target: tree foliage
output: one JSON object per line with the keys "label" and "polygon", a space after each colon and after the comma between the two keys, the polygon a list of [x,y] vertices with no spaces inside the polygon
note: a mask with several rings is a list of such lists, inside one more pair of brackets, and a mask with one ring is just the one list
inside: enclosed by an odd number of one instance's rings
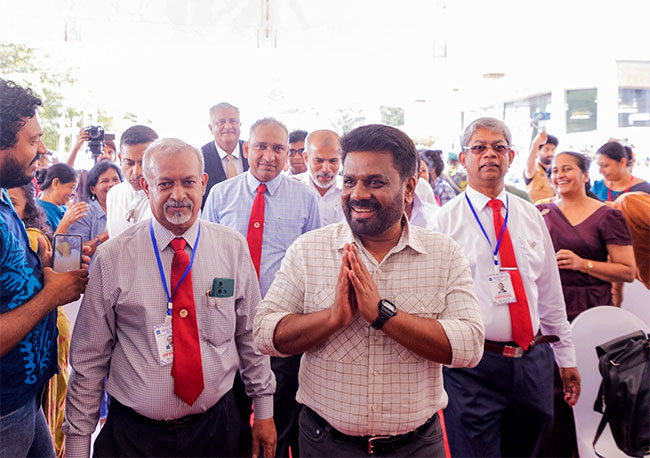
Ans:
{"label": "tree foliage", "polygon": [[342,134],[346,134],[355,128],[360,126],[365,122],[366,118],[363,114],[362,110],[356,107],[350,107],[348,108],[338,109],[336,113],[336,118],[330,121],[334,129]]}
{"label": "tree foliage", "polygon": [[404,108],[400,107],[380,106],[380,111],[381,115],[382,123],[391,126],[404,126]]}
{"label": "tree foliage", "polygon": [[56,148],[58,144],[58,135],[66,119],[72,119],[82,113],[67,104],[62,93],[62,89],[75,83],[75,79],[71,76],[72,70],[68,68],[62,70],[56,69],[48,55],[34,48],[21,44],[5,42],[0,42],[0,66],[3,78],[10,79],[23,86],[29,87],[43,100],[43,106],[40,112],[41,121],[44,131],[43,139],[48,148]]}

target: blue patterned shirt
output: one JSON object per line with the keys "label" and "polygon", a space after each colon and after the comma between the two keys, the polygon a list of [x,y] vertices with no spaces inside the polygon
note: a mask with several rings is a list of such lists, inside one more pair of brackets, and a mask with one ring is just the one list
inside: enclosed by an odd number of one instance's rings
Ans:
{"label": "blue patterned shirt", "polygon": [[[0,359],[0,415],[5,415],[14,411],[26,404],[38,393],[46,382],[57,372],[57,313],[56,309],[47,315],[12,349]],[[14,210],[6,190],[2,188],[0,196],[0,314],[16,309],[32,299],[42,288],[43,277],[40,260],[37,255],[29,246],[29,241],[23,224]]]}
{"label": "blue patterned shirt", "polygon": [[[265,207],[262,252],[260,264],[260,288],[263,298],[272,283],[287,249],[302,234],[321,227],[317,193],[307,185],[281,174],[267,183],[267,189],[264,194]],[[212,222],[223,224],[239,232],[246,238],[249,219],[257,188],[261,182],[254,177],[251,172],[247,171],[231,179],[216,184],[211,190],[203,210],[202,218]]]}
{"label": "blue patterned shirt", "polygon": [[453,199],[456,195],[456,193],[452,187],[440,176],[433,181],[432,186],[434,193],[438,198],[441,206]]}

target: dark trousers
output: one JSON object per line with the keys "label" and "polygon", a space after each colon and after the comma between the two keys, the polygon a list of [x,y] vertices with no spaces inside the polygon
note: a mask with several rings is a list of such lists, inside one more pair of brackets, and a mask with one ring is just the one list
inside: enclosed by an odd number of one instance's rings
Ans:
{"label": "dark trousers", "polygon": [[578,457],[578,452],[575,424],[572,409],[564,400],[563,384],[559,372],[558,366],[554,365],[554,422],[552,428],[549,433],[543,441],[538,456],[543,457]]}
{"label": "dark trousers", "polygon": [[443,369],[445,389],[449,397],[449,403],[444,413],[449,444],[452,456],[476,457],[514,456],[519,457],[536,456],[542,439],[553,423],[553,356],[549,344],[542,344],[520,359],[508,358],[486,351],[478,366],[470,369]]}
{"label": "dark trousers", "polygon": [[[276,458],[288,458],[290,446],[294,458],[299,456],[298,430],[298,418],[301,406],[295,399],[298,386],[298,374],[302,353],[285,358],[271,357],[271,366],[276,378],[276,390],[274,394],[274,421],[277,433],[277,439]],[[238,447],[237,457],[251,457],[252,440],[250,422],[252,400],[246,394],[243,382],[237,372],[233,388],[241,425],[241,432]]]}
{"label": "dark trousers", "polygon": [[237,370],[233,385],[233,390],[236,412],[232,413],[233,417],[238,421],[240,426],[239,433],[237,437],[237,450],[235,456],[243,458],[250,458],[252,450],[252,433],[250,419],[252,412],[252,402],[251,398],[247,396],[243,382]]}
{"label": "dark trousers", "polygon": [[[367,445],[357,445],[340,440],[332,436],[332,426],[320,427],[308,412],[307,408],[303,407],[299,416],[300,438],[300,457],[369,457]],[[377,454],[383,457],[445,457],[445,453],[442,429],[438,415],[424,428],[415,434],[412,439],[400,447],[386,453]]]}
{"label": "dark trousers", "polygon": [[235,455],[239,430],[239,422],[235,413],[234,395],[230,392],[221,398],[217,404],[203,414],[194,416],[188,422],[176,427],[170,427],[144,417],[113,399],[110,406],[106,422],[94,444],[94,457],[141,457],[145,456],[168,457],[172,456],[187,457],[230,457]]}
{"label": "dark trousers", "polygon": [[277,434],[277,440],[276,457],[281,458],[289,458],[289,447],[294,458],[300,456],[299,451],[299,430],[298,419],[302,407],[296,400],[296,395],[298,388],[298,375],[302,353],[285,358],[271,358],[271,367],[276,377],[277,387],[274,396],[274,418]]}

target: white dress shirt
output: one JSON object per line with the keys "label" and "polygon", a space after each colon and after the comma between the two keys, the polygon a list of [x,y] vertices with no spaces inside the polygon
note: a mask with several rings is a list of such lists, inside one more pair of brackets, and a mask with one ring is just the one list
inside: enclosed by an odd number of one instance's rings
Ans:
{"label": "white dress shirt", "polygon": [[317,191],[322,226],[340,222],[344,220],[344,216],[341,199],[341,193],[343,184],[343,180],[340,175],[336,175],[331,185],[327,190],[325,194],[321,196],[320,192],[318,192],[320,188],[316,185],[308,171],[294,176]]}
{"label": "white dress shirt", "polygon": [[410,223],[413,225],[424,228],[428,230],[434,230],[434,219],[440,207],[436,205],[427,202],[423,202],[417,194],[414,194],[413,199],[413,207],[411,213]]}
{"label": "white dress shirt", "polygon": [[[445,332],[452,349],[451,367],[470,367],[476,365],[482,356],[484,335],[479,306],[473,287],[470,270],[459,246],[449,237],[410,225],[405,218],[401,238],[379,264],[344,222],[330,225],[303,235],[289,248],[271,287],[258,307],[254,322],[254,337],[261,351],[276,356],[284,356],[274,347],[273,338],[277,324],[290,313],[306,314],[329,308],[333,301],[345,243],[354,243],[358,248],[360,261],[364,263],[377,287],[381,297],[394,303],[399,310],[425,318],[437,319]],[[300,368],[297,401],[313,409],[339,431],[353,435],[394,435],[414,430],[447,404],[448,398],[443,386],[442,365],[417,355],[380,330],[375,330],[357,312],[349,324],[303,354]]]}
{"label": "white dress shirt", "polygon": [[[574,349],[552,240],[540,212],[530,203],[504,190],[496,197],[503,202],[502,213],[505,217],[506,203],[509,202],[507,227],[511,238],[517,264],[525,288],[534,334],[541,328],[543,334],[557,335],[561,340],[552,345],[559,367],[576,367]],[[489,198],[468,185],[465,191],[441,207],[435,218],[434,229],[450,236],[460,244],[471,267],[475,286],[481,306],[485,327],[485,338],[492,341],[507,342],[513,341],[509,305],[498,305],[493,302],[487,276],[494,273],[493,252],[471,211],[465,196],[467,194],[490,240],[492,247],[497,247],[492,212],[487,205]]]}
{"label": "white dress shirt", "polygon": [[129,182],[125,181],[116,185],[110,189],[107,195],[106,227],[110,239],[118,235],[128,228],[146,219],[150,219],[152,216],[148,198],[143,190],[135,191]]}
{"label": "white dress shirt", "polygon": [[419,178],[416,184],[415,194],[417,194],[422,201],[432,204],[437,206],[437,204],[433,190],[430,184],[423,178]]}
{"label": "white dress shirt", "polygon": [[[243,171],[243,165],[240,148],[240,143],[238,142],[234,149],[232,153],[233,161],[237,174],[241,174]],[[227,174],[228,166],[229,162],[227,158],[228,153],[219,147],[215,140],[215,145],[223,167],[224,173]]]}

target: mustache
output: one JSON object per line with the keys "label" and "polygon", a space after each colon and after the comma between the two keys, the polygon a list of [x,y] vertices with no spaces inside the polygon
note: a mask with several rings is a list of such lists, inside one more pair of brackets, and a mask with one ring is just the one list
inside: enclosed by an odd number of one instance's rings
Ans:
{"label": "mustache", "polygon": [[170,198],[163,204],[163,209],[166,210],[169,208],[187,208],[191,210],[193,209],[193,203],[189,198],[185,198],[181,201],[178,201],[172,198]]}
{"label": "mustache", "polygon": [[333,178],[335,175],[333,173],[327,172],[320,172],[316,174],[317,179],[318,178]]}
{"label": "mustache", "polygon": [[482,168],[488,166],[493,166],[499,168],[500,168],[500,165],[496,162],[487,162],[480,166],[480,168]]}
{"label": "mustache", "polygon": [[380,210],[381,206],[374,198],[372,199],[356,200],[352,199],[348,200],[347,204],[348,208],[354,207],[363,208],[370,208],[374,210]]}

